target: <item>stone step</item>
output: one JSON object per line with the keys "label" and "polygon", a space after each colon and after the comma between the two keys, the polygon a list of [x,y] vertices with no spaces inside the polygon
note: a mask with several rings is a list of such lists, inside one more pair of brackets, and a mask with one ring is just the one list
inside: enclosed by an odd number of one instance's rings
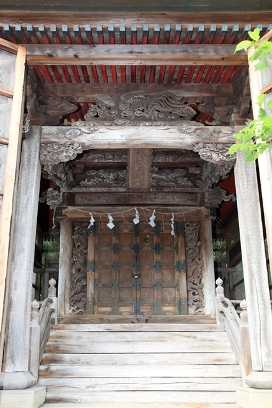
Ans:
{"label": "stone step", "polygon": [[54,353],[44,353],[42,361],[42,365],[55,364],[66,364],[70,365],[74,364],[83,366],[84,365],[97,365],[101,366],[113,364],[114,365],[154,365],[154,361],[158,364],[167,365],[198,364],[204,365],[205,364],[220,364],[218,365],[236,364],[236,362],[234,354],[230,352],[224,353],[171,353],[145,353],[123,354],[100,354],[102,353],[94,354],[85,354],[81,352],[84,350],[79,350],[79,354],[73,353],[68,354]]}
{"label": "stone step", "polygon": [[192,391],[144,391],[116,391],[90,392],[87,390],[77,389],[73,389],[69,387],[48,387],[47,392],[47,402],[60,402],[83,403],[92,403],[95,407],[94,403],[114,403],[123,403],[127,402],[132,403],[160,403],[162,407],[166,403],[200,403],[204,404],[211,403],[235,403],[236,399],[236,393],[231,391],[221,391],[217,390],[211,391],[200,391],[196,392]]}
{"label": "stone step", "polygon": [[69,387],[74,390],[79,389],[87,390],[91,392],[96,391],[180,391],[214,391],[219,389],[221,391],[235,391],[241,384],[241,378],[201,378],[197,377],[193,378],[171,377],[164,377],[148,378],[144,377],[132,378],[118,378],[120,377],[100,378],[95,378],[40,378],[39,384],[48,387]]}

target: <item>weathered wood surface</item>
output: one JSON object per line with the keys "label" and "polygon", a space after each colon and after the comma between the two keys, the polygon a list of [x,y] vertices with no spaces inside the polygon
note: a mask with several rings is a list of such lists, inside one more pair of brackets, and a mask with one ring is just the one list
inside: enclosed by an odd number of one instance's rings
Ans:
{"label": "weathered wood surface", "polygon": [[[10,24],[14,25],[20,23],[26,26],[31,25],[51,26],[56,24],[61,25],[89,27],[90,24],[97,26],[135,26],[140,28],[144,25],[147,24],[154,28],[161,24],[201,24],[210,28],[210,24],[233,24],[234,22],[242,27],[252,24],[253,26],[257,24],[271,24],[272,12],[268,10],[247,10],[246,14],[239,11],[210,11],[193,12],[188,10],[188,5],[178,2],[179,7],[184,7],[186,11],[168,10],[164,9],[160,11],[161,2],[156,4],[149,2],[148,4],[152,9],[144,12],[139,10],[139,1],[135,11],[127,11],[119,7],[118,11],[114,10],[109,11],[108,7],[99,11],[97,2],[95,3],[91,12],[88,3],[89,10],[85,10],[86,4],[84,0],[84,11],[80,11],[77,4],[74,5],[75,10],[72,12],[63,9],[63,5],[59,5],[59,10],[54,5],[54,11],[42,9],[38,11],[33,7],[29,8],[21,1],[20,10],[14,8],[16,4],[12,2],[13,10],[9,4],[8,10],[0,11],[0,22],[3,24]],[[25,5],[28,9],[24,10]]]}
{"label": "weathered wood surface", "polygon": [[255,163],[246,162],[242,154],[238,154],[235,167],[235,178],[240,236],[244,277],[248,314],[250,339],[252,363],[253,370],[259,371],[272,370],[272,321],[267,269],[264,242],[258,186]]}
{"label": "weathered wood surface", "polygon": [[143,377],[129,378],[80,378],[80,380],[77,378],[41,378],[39,382],[40,385],[49,386],[57,386],[70,387],[74,389],[83,389],[91,392],[96,391],[124,391],[124,389],[128,391],[138,391],[139,389],[147,391],[163,391],[161,390],[168,391],[172,390],[175,391],[214,391],[214,389],[218,387],[221,391],[236,391],[241,384],[240,378],[217,378],[193,377],[189,378],[175,377],[170,378],[165,376],[166,377],[160,377],[150,378],[147,382],[147,378]]}
{"label": "weathered wood surface", "polygon": [[[272,153],[271,149],[259,156],[258,160],[259,172],[262,195],[262,202],[264,214],[266,231],[266,236],[270,268],[270,275],[272,278],[272,201]],[[257,70],[254,63],[250,59],[250,55],[252,55],[253,49],[249,54],[249,71],[250,87],[252,102],[252,106],[254,118],[258,118],[259,113],[259,109],[258,97],[265,86],[271,84],[272,80],[272,71],[271,66],[264,70]],[[268,105],[268,102],[272,100],[272,94],[266,96],[265,103],[266,112],[271,115],[271,110]],[[271,36],[271,31],[268,35]]]}
{"label": "weathered wood surface", "polygon": [[230,352],[230,346],[227,340],[226,334],[221,332],[215,334],[213,333],[185,333],[171,333],[171,341],[169,342],[169,333],[150,333],[146,332],[134,333],[133,337],[128,333],[105,333],[101,332],[93,333],[83,332],[79,334],[74,332],[59,331],[58,334],[52,335],[46,348],[47,352],[56,352],[58,351],[75,353],[81,346],[87,353],[103,353],[109,350],[113,353],[119,353],[164,352]]}
{"label": "weathered wood surface", "polygon": [[130,149],[129,152],[128,166],[129,178],[129,189],[136,191],[145,191],[150,189],[151,185],[151,177],[152,155],[152,149]]}
{"label": "weathered wood surface", "polygon": [[70,287],[70,283],[72,268],[72,250],[73,246],[72,237],[72,224],[70,220],[65,219],[60,222],[60,242],[59,265],[59,270],[58,293],[58,310],[59,316],[63,316],[65,314],[69,312]]}
{"label": "weathered wood surface", "polygon": [[93,101],[98,97],[111,95],[112,96],[120,96],[126,94],[132,94],[134,95],[138,93],[150,95],[154,93],[171,92],[180,97],[198,97],[230,97],[234,95],[232,84],[225,83],[223,88],[221,84],[189,84],[183,83],[181,88],[179,85],[171,84],[164,85],[154,84],[125,84],[127,85],[120,84],[116,85],[112,84],[108,85],[106,84],[100,85],[96,84],[92,84],[92,87],[88,87],[84,84],[76,83],[78,84],[68,83],[62,84],[56,83],[52,84],[48,83],[44,83],[41,90],[43,94],[52,96],[76,98],[77,102],[84,102]]}
{"label": "weathered wood surface", "polygon": [[162,365],[195,365],[199,364],[204,365],[223,365],[236,364],[234,356],[232,352],[220,353],[199,353],[165,353],[154,355],[154,353],[146,354],[147,353],[129,354],[81,354],[79,349],[78,353],[65,354],[59,353],[47,353],[43,355],[42,364],[45,366],[49,364],[61,365],[61,364],[90,366],[127,365],[154,365],[154,363]]}
{"label": "weathered wood surface", "polygon": [[40,139],[40,133],[38,127],[23,140],[19,177],[19,182],[16,195],[16,211],[13,215],[14,223],[13,239],[10,245],[10,267],[9,271],[10,279],[8,300],[9,298],[9,303],[5,357],[5,370],[10,372],[15,371],[27,371],[29,366],[30,352],[30,331],[31,311],[32,289],[32,276],[34,265],[34,259],[36,231],[40,184],[41,170],[39,159]]}
{"label": "weathered wood surface", "polygon": [[215,300],[215,283],[214,260],[213,249],[211,220],[209,210],[203,209],[201,214],[203,214],[200,226],[201,248],[202,257],[204,265],[203,268],[203,282],[204,304],[205,304],[204,309],[206,314],[213,316],[215,316],[215,307],[216,309]]}
{"label": "weathered wood surface", "polygon": [[21,146],[21,128],[23,97],[23,90],[25,71],[26,50],[22,47],[18,47],[11,43],[1,40],[0,45],[1,48],[8,49],[12,52],[17,52],[15,71],[14,96],[13,98],[9,132],[9,142],[5,168],[4,191],[2,206],[0,226],[0,251],[1,255],[0,260],[0,322],[1,328],[0,351],[0,361],[2,361],[3,344],[4,340],[5,324],[4,300],[5,296],[7,272],[8,270],[9,250],[11,235],[12,214],[14,210],[14,200],[16,189],[16,179]]}
{"label": "weathered wood surface", "polygon": [[93,48],[88,45],[44,44],[25,44],[27,51],[27,61],[28,65],[154,65],[239,65],[248,65],[247,57],[245,53],[234,54],[234,45],[210,45],[204,44],[176,45],[170,44],[150,45],[121,45],[117,44],[111,45],[97,45]]}
{"label": "weathered wood surface", "polygon": [[82,130],[76,126],[71,127],[69,126],[42,126],[42,133],[41,142],[45,144],[48,143],[60,144],[69,143],[79,143],[83,149],[89,149],[126,148],[130,148],[134,147],[141,148],[165,148],[190,149],[195,143],[209,143],[230,144],[234,142],[233,134],[242,128],[238,126],[211,126],[193,125],[189,121],[184,124],[174,124],[155,125],[151,123],[118,126],[116,125],[94,123]]}
{"label": "weathered wood surface", "polygon": [[197,392],[193,391],[184,392],[182,391],[164,391],[160,392],[154,391],[150,391],[146,392],[142,391],[134,392],[136,391],[127,392],[122,390],[122,393],[114,392],[89,393],[89,391],[77,390],[72,390],[67,387],[50,387],[47,392],[47,401],[58,402],[66,401],[67,402],[76,402],[80,403],[89,402],[114,402],[118,401],[118,403],[126,401],[131,403],[140,402],[144,403],[152,402],[152,403],[156,402],[164,405],[165,403],[174,402],[178,402],[195,403],[228,402],[232,403],[236,401],[236,393],[234,392],[202,391]]}
{"label": "weathered wood surface", "polygon": [[[79,408],[138,408],[142,408],[142,402],[136,402],[129,402],[111,401],[107,402],[95,402],[81,403]],[[201,408],[237,408],[237,405],[234,403],[213,403],[207,402],[209,403],[201,403]],[[42,408],[78,408],[76,403],[71,403],[67,402],[63,403],[49,403],[45,403]],[[192,408],[192,403],[168,402],[163,402],[164,408]],[[145,404],[147,408],[158,408],[158,402],[150,402]]]}
{"label": "weathered wood surface", "polygon": [[0,145],[0,194],[3,194],[4,181],[5,167],[7,152],[8,147],[4,145]]}
{"label": "weathered wood surface", "polygon": [[95,310],[95,256],[95,243],[96,239],[94,234],[90,234],[88,237],[87,263],[87,312],[93,314]]}

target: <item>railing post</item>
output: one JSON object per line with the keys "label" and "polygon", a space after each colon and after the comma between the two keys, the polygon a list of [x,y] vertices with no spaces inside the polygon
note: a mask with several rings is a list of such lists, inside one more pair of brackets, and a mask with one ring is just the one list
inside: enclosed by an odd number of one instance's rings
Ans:
{"label": "railing post", "polygon": [[30,370],[36,381],[38,381],[38,374],[40,358],[40,323],[39,318],[40,320],[39,311],[40,305],[38,301],[34,300],[31,305],[31,320],[30,327],[31,331],[30,352]]}
{"label": "railing post", "polygon": [[250,342],[248,325],[248,321],[247,306],[246,300],[242,300],[240,304],[240,310],[241,308],[240,317],[240,361],[243,374],[243,377],[247,376],[251,371],[252,369],[251,359]]}
{"label": "railing post", "polygon": [[57,310],[57,297],[56,284],[56,280],[53,278],[52,277],[49,281],[48,296],[48,298],[52,300],[51,308],[53,311],[52,317],[54,321],[54,323],[56,322],[58,313]]}
{"label": "railing post", "polygon": [[224,298],[225,298],[224,293],[223,280],[219,277],[216,281],[216,315],[217,325],[220,327],[224,328],[224,319],[221,315],[220,311],[221,307],[221,303]]}

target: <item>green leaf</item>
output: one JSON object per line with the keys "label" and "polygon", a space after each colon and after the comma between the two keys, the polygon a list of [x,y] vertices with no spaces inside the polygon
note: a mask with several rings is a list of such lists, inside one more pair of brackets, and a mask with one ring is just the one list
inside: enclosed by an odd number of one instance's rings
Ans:
{"label": "green leaf", "polygon": [[248,40],[244,40],[237,44],[235,49],[235,53],[243,50],[247,50],[249,48],[253,45],[253,41]]}
{"label": "green leaf", "polygon": [[255,28],[254,31],[249,31],[249,33],[248,34],[251,39],[256,42],[257,41],[260,39],[260,34],[261,30],[259,28]]}
{"label": "green leaf", "polygon": [[271,100],[269,101],[268,101],[267,105],[271,110],[272,108],[272,100]]}
{"label": "green leaf", "polygon": [[257,101],[258,105],[261,106],[262,106],[265,100],[265,94],[260,94],[259,96],[258,94]]}
{"label": "green leaf", "polygon": [[264,60],[262,61],[261,61],[255,64],[256,69],[258,70],[262,70],[268,67],[268,63]]}

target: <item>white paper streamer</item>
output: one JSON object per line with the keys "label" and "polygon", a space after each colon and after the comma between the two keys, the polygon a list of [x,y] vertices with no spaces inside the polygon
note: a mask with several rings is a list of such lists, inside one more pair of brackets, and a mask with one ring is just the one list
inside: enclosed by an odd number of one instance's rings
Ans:
{"label": "white paper streamer", "polygon": [[95,220],[92,213],[90,213],[90,218],[88,228],[89,229],[94,226],[95,222]]}
{"label": "white paper streamer", "polygon": [[107,226],[111,231],[114,227],[115,229],[115,226],[113,218],[111,214],[108,214],[108,221]]}
{"label": "white paper streamer", "polygon": [[133,223],[136,225],[140,223],[140,219],[139,212],[136,207],[135,209],[135,217],[133,219]]}
{"label": "white paper streamer", "polygon": [[172,216],[170,221],[171,229],[171,235],[174,236],[175,236],[175,220],[174,213],[172,213]]}
{"label": "white paper streamer", "polygon": [[148,225],[149,224],[153,229],[156,225],[156,221],[155,223],[156,217],[155,213],[156,213],[155,209],[154,209],[152,214],[150,218],[149,219]]}

